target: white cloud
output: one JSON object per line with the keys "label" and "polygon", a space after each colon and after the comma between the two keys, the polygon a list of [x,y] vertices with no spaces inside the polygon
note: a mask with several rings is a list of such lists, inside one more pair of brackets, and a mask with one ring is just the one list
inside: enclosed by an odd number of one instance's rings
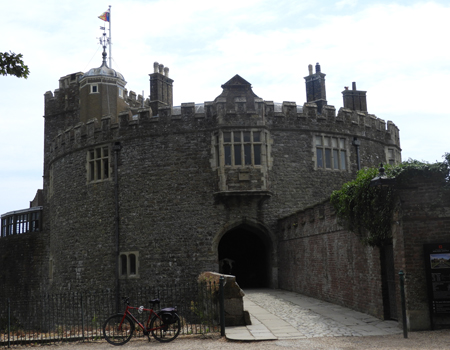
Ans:
{"label": "white cloud", "polygon": [[[358,89],[367,90],[369,111],[386,120],[393,120],[400,128],[404,156],[433,161],[449,150],[443,130],[448,130],[450,123],[445,107],[450,76],[450,52],[447,48],[445,35],[450,32],[450,5],[445,2],[408,1],[360,2],[351,0],[315,2],[282,0],[217,1],[209,0],[180,0],[142,1],[135,0],[112,3],[113,37],[113,67],[121,72],[128,81],[128,89],[148,94],[149,87],[148,74],[152,72],[154,60],[169,66],[174,81],[174,99],[176,104],[211,100],[221,93],[220,86],[237,73],[252,84],[255,93],[266,100],[305,102],[304,78],[308,74],[307,65],[319,62],[327,76],[327,101],[339,108],[342,104],[341,90],[356,80]],[[3,10],[0,31],[9,34],[2,37],[2,51],[22,52],[32,74],[28,80],[0,76],[0,142],[3,186],[0,195],[0,213],[26,207],[34,195],[35,189],[25,196],[21,189],[42,183],[41,177],[31,182],[28,175],[42,174],[43,124],[43,93],[58,88],[58,79],[67,74],[99,66],[102,60],[96,38],[101,35],[99,27],[105,23],[96,18],[108,8],[104,1],[80,0],[75,3],[52,0],[33,1],[25,0],[21,2],[11,2]],[[11,182],[19,174],[20,181]]]}

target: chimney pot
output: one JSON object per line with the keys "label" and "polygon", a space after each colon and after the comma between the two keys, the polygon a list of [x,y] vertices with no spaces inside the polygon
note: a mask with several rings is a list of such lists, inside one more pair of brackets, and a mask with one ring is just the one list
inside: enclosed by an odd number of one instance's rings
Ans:
{"label": "chimney pot", "polygon": [[320,73],[321,71],[320,64],[318,63],[317,62],[315,67],[316,73]]}

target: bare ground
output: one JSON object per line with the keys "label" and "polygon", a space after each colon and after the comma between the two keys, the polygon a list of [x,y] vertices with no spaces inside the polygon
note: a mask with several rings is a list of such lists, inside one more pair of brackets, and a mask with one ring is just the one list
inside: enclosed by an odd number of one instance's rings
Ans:
{"label": "bare ground", "polygon": [[[139,339],[133,340],[123,346],[122,349],[127,350],[150,348],[158,348],[167,350],[206,349],[214,350],[218,349],[239,350],[237,349],[254,350],[281,350],[285,349],[314,350],[318,349],[335,350],[368,349],[411,350],[418,349],[437,350],[450,349],[450,330],[441,330],[437,331],[411,332],[406,340],[401,334],[386,336],[354,337],[326,337],[302,339],[253,342],[232,342],[222,338],[218,335],[196,336],[181,336],[169,343],[161,343],[153,339],[149,342],[143,338]],[[87,342],[59,343],[51,345],[30,345],[17,347],[12,345],[12,348],[21,349],[33,347],[37,347],[41,350],[94,350],[113,349],[117,348],[104,341],[97,341],[93,342]]]}

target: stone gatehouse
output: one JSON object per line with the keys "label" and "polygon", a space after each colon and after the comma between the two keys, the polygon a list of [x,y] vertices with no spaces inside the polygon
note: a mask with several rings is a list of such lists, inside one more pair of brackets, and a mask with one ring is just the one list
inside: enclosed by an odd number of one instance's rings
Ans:
{"label": "stone gatehouse", "polygon": [[44,183],[42,200],[39,204],[39,232],[15,232],[16,212],[3,214],[0,250],[3,257],[13,253],[22,243],[27,245],[27,264],[14,266],[15,274],[28,282],[18,285],[10,272],[3,270],[0,275],[4,293],[32,289],[51,292],[81,288],[114,288],[118,284],[124,286],[181,283],[193,280],[203,271],[217,271],[234,274],[242,287],[278,287],[290,264],[278,225],[279,219],[327,199],[332,191],[354,178],[358,168],[377,166],[380,162],[394,164],[401,161],[399,130],[392,122],[380,119],[367,111],[366,92],[355,88],[343,90],[343,107],[338,110],[327,104],[324,74],[318,63],[305,78],[307,101],[300,105],[292,101],[275,102],[258,97],[243,77],[236,75],[222,85],[223,93],[204,102],[172,105],[173,82],[168,68],[156,63],[150,78],[150,99],[127,90],[124,76],[107,66],[105,55],[102,65],[85,73],[79,72],[60,77],[58,89],[45,93]]}

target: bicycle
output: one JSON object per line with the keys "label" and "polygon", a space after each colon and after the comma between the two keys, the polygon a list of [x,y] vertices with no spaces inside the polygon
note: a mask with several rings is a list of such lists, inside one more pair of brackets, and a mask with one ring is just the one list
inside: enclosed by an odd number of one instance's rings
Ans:
{"label": "bicycle", "polygon": [[[181,327],[179,318],[176,308],[165,308],[156,313],[153,309],[155,304],[160,304],[160,299],[153,299],[148,302],[153,305],[151,309],[144,308],[143,306],[137,307],[130,306],[128,297],[123,297],[126,308],[123,314],[116,314],[109,317],[103,325],[103,334],[106,341],[113,345],[122,345],[128,342],[131,338],[135,329],[136,323],[148,337],[150,342],[150,335],[160,342],[169,342],[173,340],[179,335]],[[134,309],[140,313],[145,312],[149,312],[149,316],[145,325],[139,322],[136,318],[130,311]]]}

